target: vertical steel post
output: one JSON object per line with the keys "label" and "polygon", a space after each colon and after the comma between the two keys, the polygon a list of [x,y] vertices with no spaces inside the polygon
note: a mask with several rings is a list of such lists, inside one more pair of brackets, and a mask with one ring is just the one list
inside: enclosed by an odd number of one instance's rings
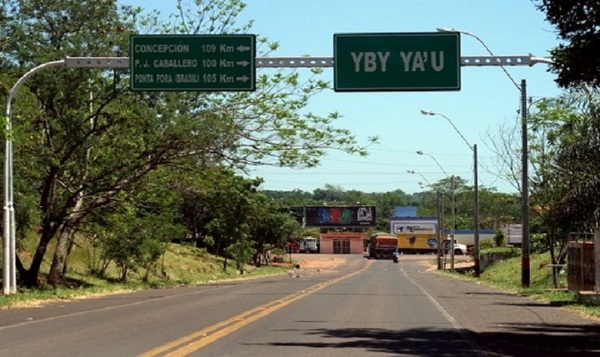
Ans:
{"label": "vertical steel post", "polygon": [[442,251],[441,247],[443,232],[442,211],[443,207],[442,203],[441,192],[438,190],[436,193],[437,203],[436,201],[437,207],[437,246],[437,270],[443,270],[442,257]]}
{"label": "vertical steel post", "polygon": [[64,65],[66,60],[59,60],[45,63],[33,68],[20,77],[11,89],[7,98],[6,115],[6,121],[4,171],[4,185],[3,228],[3,294],[16,294],[16,249],[15,234],[16,228],[14,206],[13,169],[12,120],[11,122],[12,108],[12,102],[20,88],[30,76],[43,69],[48,67]]}
{"label": "vertical steel post", "polygon": [[522,287],[526,288],[530,286],[530,276],[529,221],[529,196],[528,173],[528,135],[527,131],[528,125],[528,113],[526,99],[526,81],[522,79],[520,88],[521,94],[521,105],[522,127],[522,204],[522,255],[521,259],[522,271]]}
{"label": "vertical steel post", "polygon": [[472,148],[473,148],[474,158],[474,247],[473,251],[474,263],[474,276],[479,277],[481,272],[480,265],[480,240],[479,215],[480,211],[479,200],[478,173],[478,157],[477,146],[475,143]]}
{"label": "vertical steel post", "polygon": [[455,228],[455,223],[456,225],[455,218],[455,183],[454,176],[451,176],[451,184],[452,206],[452,224],[451,229],[450,254],[451,264],[450,268],[451,272],[455,272],[455,251],[454,253],[455,246],[454,242]]}

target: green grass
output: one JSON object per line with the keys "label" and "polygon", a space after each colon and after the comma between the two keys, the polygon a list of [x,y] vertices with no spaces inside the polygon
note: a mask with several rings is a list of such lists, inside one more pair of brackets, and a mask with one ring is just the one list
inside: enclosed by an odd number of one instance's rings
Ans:
{"label": "green grass", "polygon": [[[166,253],[163,258],[148,270],[140,269],[129,272],[127,282],[119,282],[119,274],[115,267],[111,265],[104,276],[100,277],[90,274],[93,258],[93,254],[88,250],[78,250],[74,251],[68,261],[69,267],[66,277],[60,286],[53,288],[44,283],[45,276],[49,270],[49,262],[44,262],[40,276],[42,281],[41,287],[34,289],[19,289],[17,294],[7,295],[0,295],[0,309],[21,306],[31,306],[47,301],[70,299],[86,296],[164,287],[204,283],[209,282],[236,279],[248,279],[267,275],[284,274],[291,268],[291,263],[274,266],[266,266],[256,267],[246,264],[241,275],[234,260],[228,260],[227,269],[223,271],[223,258],[209,254],[204,250],[187,245],[173,244],[168,244]],[[20,254],[25,266],[29,266],[28,254]]]}
{"label": "green grass", "polygon": [[558,287],[555,288],[552,277],[552,269],[546,265],[550,263],[550,256],[548,252],[544,254],[530,254],[530,286],[526,288],[522,286],[522,264],[520,256],[506,259],[487,268],[481,273],[479,278],[475,278],[472,274],[462,274],[454,273],[451,275],[475,281],[476,280],[504,291],[522,295],[557,306],[562,306],[579,311],[587,316],[600,317],[600,306],[586,305],[580,302],[576,292],[567,290],[567,277],[565,269],[559,274],[558,283]]}

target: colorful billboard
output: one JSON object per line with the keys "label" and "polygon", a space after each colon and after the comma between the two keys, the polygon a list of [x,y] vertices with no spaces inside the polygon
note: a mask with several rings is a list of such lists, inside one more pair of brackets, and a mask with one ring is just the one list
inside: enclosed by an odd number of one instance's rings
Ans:
{"label": "colorful billboard", "polygon": [[397,234],[398,240],[398,248],[402,249],[427,250],[437,249],[438,245],[438,240],[435,235],[427,234],[401,233]]}
{"label": "colorful billboard", "polygon": [[375,226],[375,206],[305,206],[305,222],[306,226],[328,227],[344,227],[367,226]]}

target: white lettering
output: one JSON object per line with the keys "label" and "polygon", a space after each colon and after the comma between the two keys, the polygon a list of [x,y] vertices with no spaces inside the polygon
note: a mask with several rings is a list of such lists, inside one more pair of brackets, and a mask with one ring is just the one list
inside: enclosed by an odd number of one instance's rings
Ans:
{"label": "white lettering", "polygon": [[355,67],[355,72],[360,72],[360,62],[363,56],[363,52],[362,52],[355,53],[357,52],[351,52],[351,55],[353,59]]}
{"label": "white lettering", "polygon": [[[431,54],[432,63],[432,67],[434,71],[439,72],[443,70],[444,66],[444,52],[442,51],[437,52],[432,51]],[[438,56],[435,55],[437,54]]]}
{"label": "white lettering", "polygon": [[414,59],[412,67],[412,71],[415,72],[418,70],[421,71],[425,71],[424,63],[426,60],[427,54],[422,52],[416,52],[414,58]]}
{"label": "white lettering", "polygon": [[381,72],[386,72],[386,68],[387,60],[390,54],[389,52],[377,52],[377,55],[381,63],[382,69],[381,67]]}
{"label": "white lettering", "polygon": [[374,72],[377,70],[376,55],[374,52],[365,52],[364,57],[364,72]]}
{"label": "white lettering", "polygon": [[153,61],[153,67],[158,68],[186,68],[197,67],[198,63],[199,62],[195,59],[158,59]]}
{"label": "white lettering", "polygon": [[135,74],[134,79],[136,83],[154,83],[154,79],[153,75],[149,74]]}
{"label": "white lettering", "polygon": [[171,75],[167,74],[157,74],[156,77],[157,82],[160,83],[173,83],[173,79],[172,79]]}
{"label": "white lettering", "polygon": [[357,72],[375,72],[379,70],[382,72],[386,72],[387,68],[387,61],[389,57],[390,53],[388,52],[350,52],[354,63],[354,71]]}
{"label": "white lettering", "polygon": [[400,54],[401,57],[404,63],[404,70],[405,72],[409,72],[409,63],[411,60],[413,52],[405,52],[401,51]]}
{"label": "white lettering", "polygon": [[199,83],[200,81],[200,75],[198,74],[177,74],[175,77],[175,82],[178,83]]}
{"label": "white lettering", "polygon": [[444,52],[442,51],[437,52],[435,51],[425,52],[427,51],[419,52],[404,52],[400,51],[400,56],[403,62],[405,72],[415,72],[419,71],[424,72],[430,68],[438,73],[444,69]]}
{"label": "white lettering", "polygon": [[144,53],[185,53],[189,52],[189,45],[185,44],[137,44],[134,48],[135,52]]}

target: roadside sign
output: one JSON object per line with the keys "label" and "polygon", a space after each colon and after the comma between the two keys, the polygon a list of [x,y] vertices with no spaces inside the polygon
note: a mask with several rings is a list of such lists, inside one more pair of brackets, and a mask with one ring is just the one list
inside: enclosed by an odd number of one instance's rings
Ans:
{"label": "roadside sign", "polygon": [[432,33],[376,33],[354,34],[334,34],[334,91],[441,91],[460,90],[460,34],[456,32],[436,32]]}
{"label": "roadside sign", "polygon": [[319,227],[333,227],[337,226],[348,227],[371,226],[375,226],[376,212],[376,206],[304,206],[305,218],[305,226],[310,227],[316,226]]}
{"label": "roadside sign", "polygon": [[251,91],[255,90],[255,46],[256,40],[254,35],[133,35],[130,39],[130,46],[131,90],[138,91]]}

